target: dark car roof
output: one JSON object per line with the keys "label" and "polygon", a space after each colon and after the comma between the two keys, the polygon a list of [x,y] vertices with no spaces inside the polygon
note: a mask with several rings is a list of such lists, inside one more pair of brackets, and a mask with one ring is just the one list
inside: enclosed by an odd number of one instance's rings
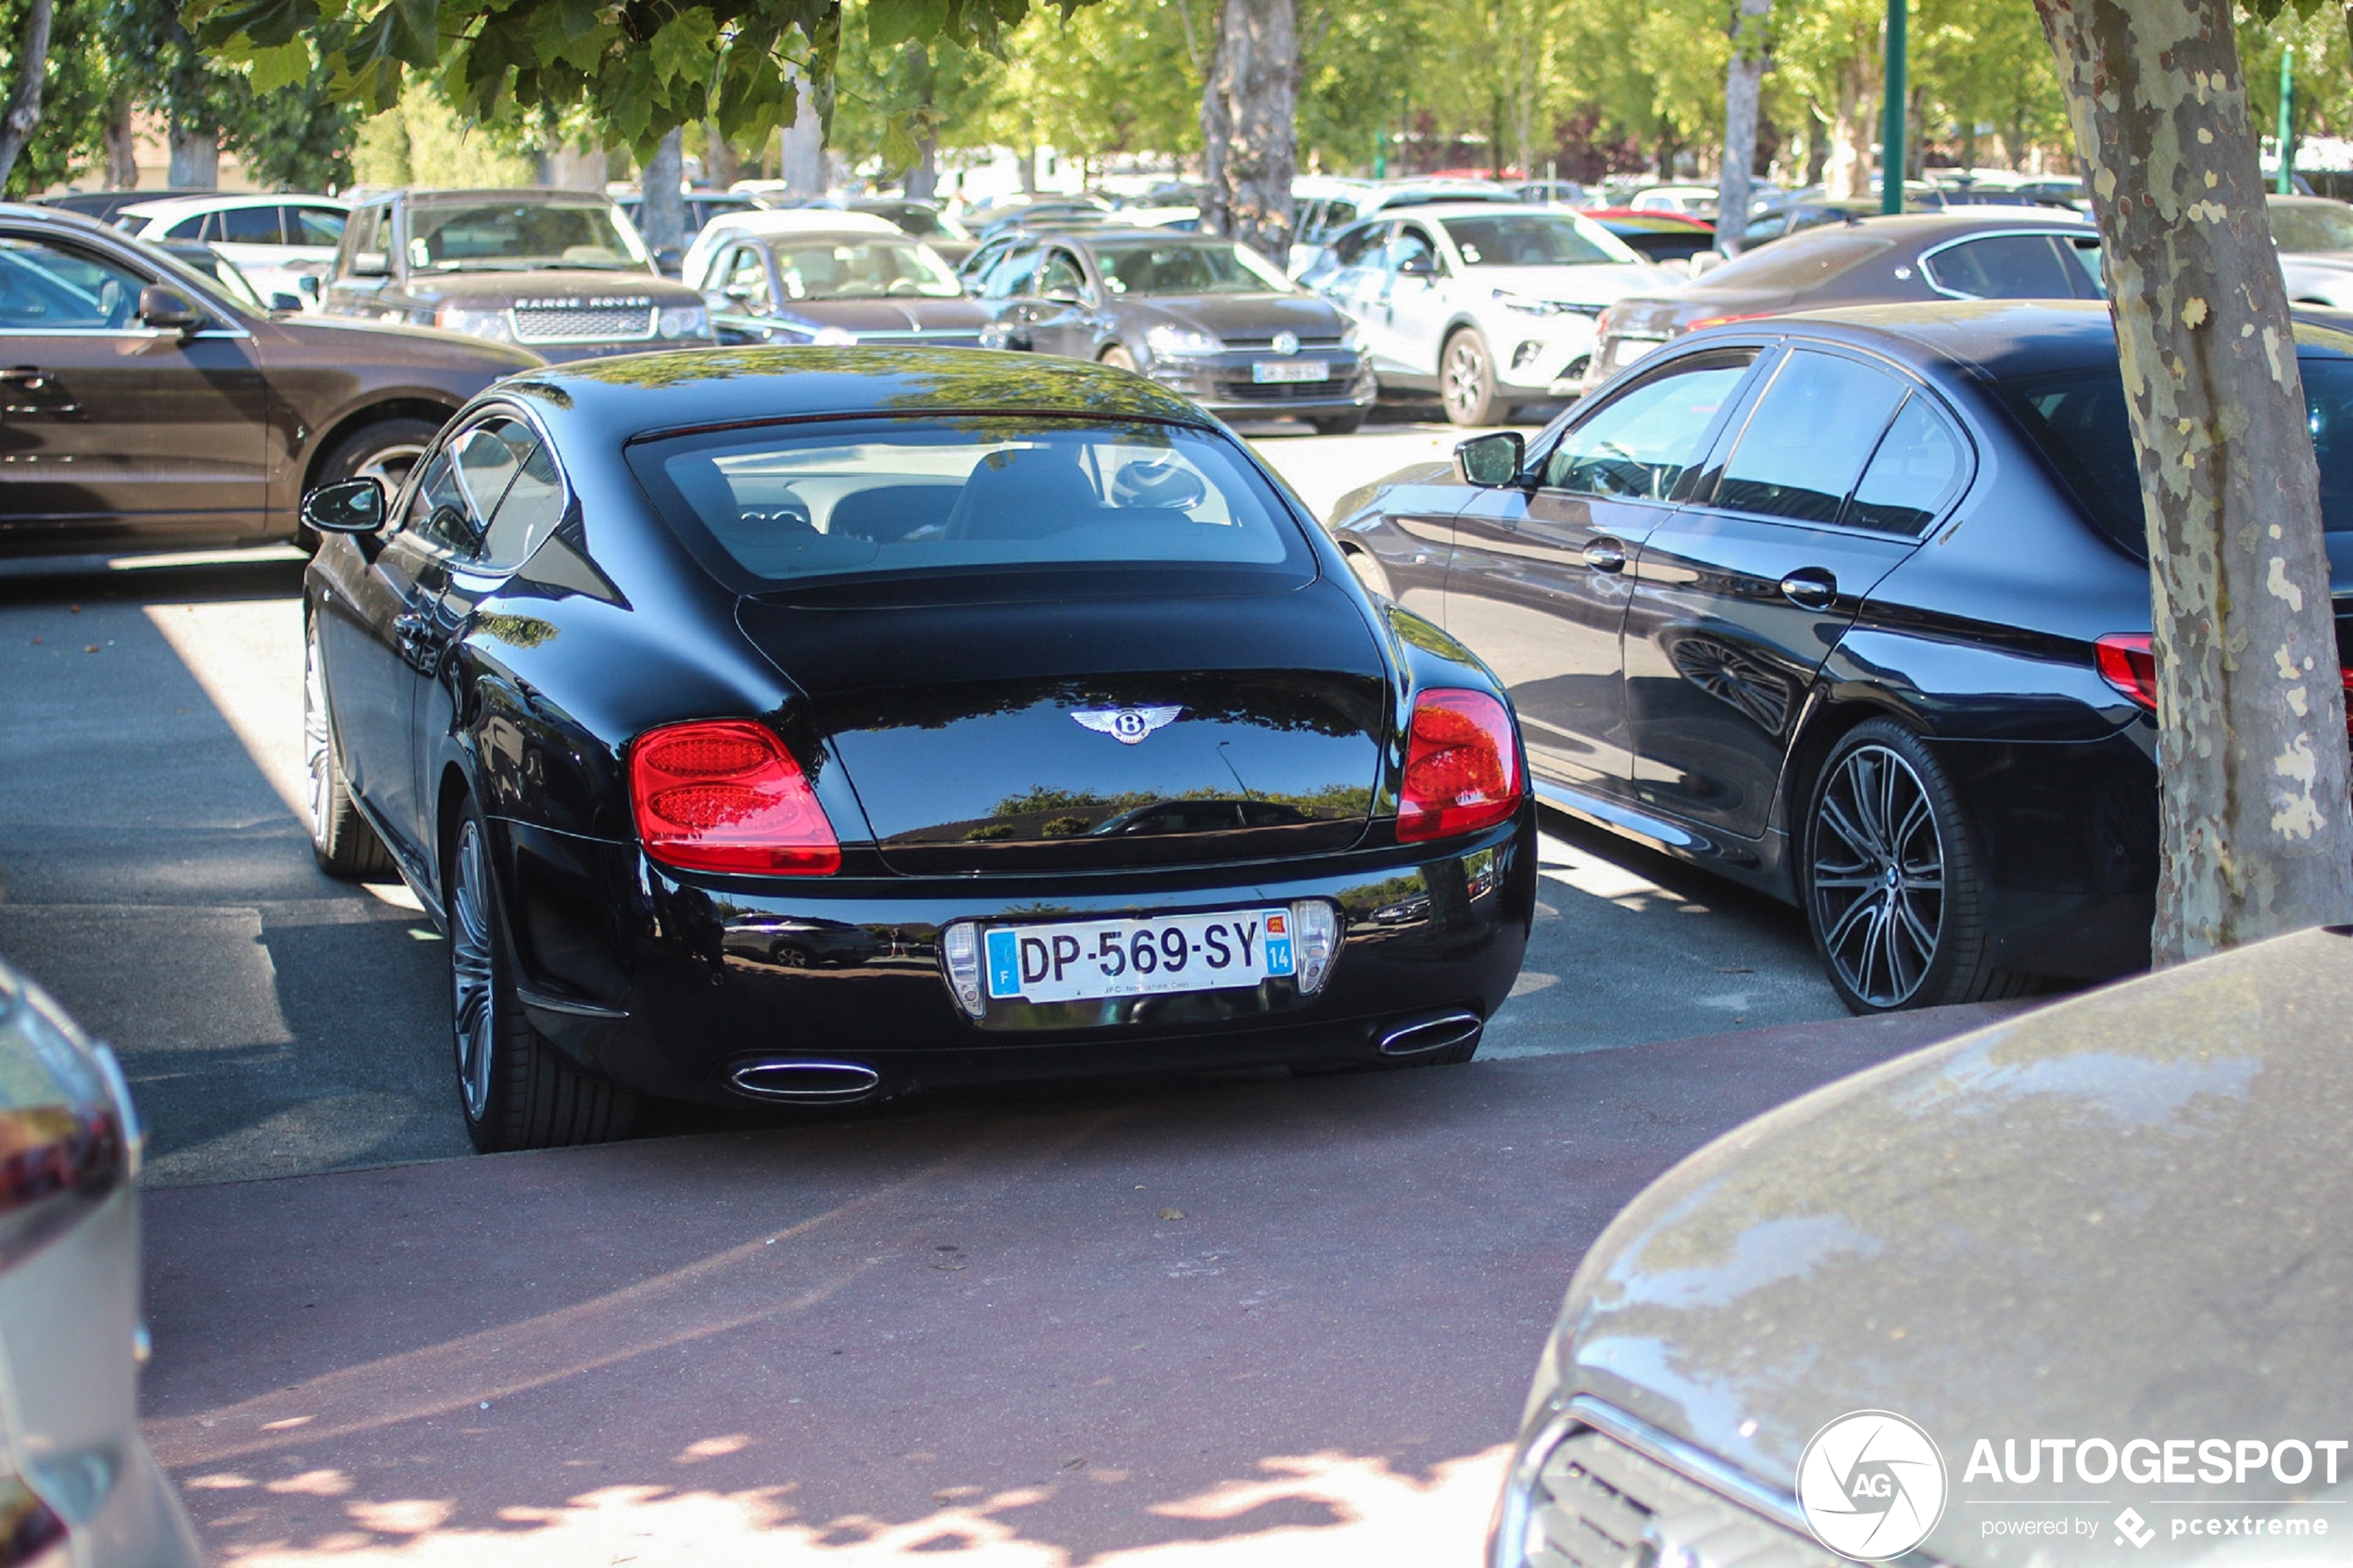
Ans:
{"label": "dark car roof", "polygon": [[515,379],[503,390],[554,406],[563,422],[595,428],[601,435],[624,439],[645,432],[833,415],[916,415],[937,411],[1000,411],[1039,416],[1134,418],[1205,426],[1214,422],[1189,402],[1126,371],[1081,361],[1031,358],[981,349],[867,347],[755,347],[672,351],[573,362]]}

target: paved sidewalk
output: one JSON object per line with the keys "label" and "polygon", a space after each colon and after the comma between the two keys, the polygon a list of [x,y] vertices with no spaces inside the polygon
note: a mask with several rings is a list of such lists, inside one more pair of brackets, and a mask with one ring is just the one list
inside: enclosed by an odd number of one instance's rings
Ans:
{"label": "paved sidewalk", "polygon": [[1411,1073],[988,1097],[621,1146],[169,1189],[149,1195],[147,1266],[157,1360],[147,1377],[148,1429],[220,1564],[877,1563],[943,1552],[962,1565],[1472,1564],[1541,1338],[1581,1248],[1640,1186],[1710,1136],[1825,1081],[2008,1011],[2012,1003]]}

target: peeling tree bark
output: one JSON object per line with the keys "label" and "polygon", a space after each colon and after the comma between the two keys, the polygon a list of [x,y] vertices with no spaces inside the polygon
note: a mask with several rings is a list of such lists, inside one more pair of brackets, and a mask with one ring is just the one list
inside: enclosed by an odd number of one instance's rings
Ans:
{"label": "peeling tree bark", "polygon": [[2140,466],[2152,577],[2162,757],[2161,863],[2152,956],[2160,966],[2310,924],[2353,920],[2353,831],[2343,699],[2315,464],[2284,290],[2271,235],[2229,0],[2037,0],[2091,181]]}
{"label": "peeling tree bark", "polygon": [[1727,123],[1724,156],[1719,181],[1716,248],[1727,256],[1738,254],[1752,194],[1761,84],[1767,63],[1767,30],[1770,0],[1739,0],[1733,14],[1732,45],[1726,87]]}
{"label": "peeling tree bark", "polygon": [[[1224,0],[1214,90],[1222,97],[1225,137],[1209,213],[1219,220],[1221,232],[1258,250],[1281,267],[1287,259],[1294,215],[1290,188],[1295,170],[1297,52],[1294,0]],[[1209,132],[1213,107],[1204,102],[1204,132]]]}
{"label": "peeling tree bark", "polygon": [[654,153],[641,170],[638,229],[648,250],[661,259],[667,252],[683,254],[686,241],[686,206],[683,192],[683,139],[681,130],[673,129],[661,139]]}

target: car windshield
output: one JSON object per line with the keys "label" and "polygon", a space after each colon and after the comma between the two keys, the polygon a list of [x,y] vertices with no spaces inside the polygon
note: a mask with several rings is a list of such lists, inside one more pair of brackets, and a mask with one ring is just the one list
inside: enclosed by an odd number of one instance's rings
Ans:
{"label": "car windshield", "polygon": [[486,201],[478,204],[419,203],[409,213],[409,261],[412,269],[448,271],[576,268],[594,270],[650,270],[650,262],[636,234],[607,202],[585,200],[574,202]]}
{"label": "car windshield", "polygon": [[975,570],[1181,566],[1302,569],[1306,546],[1265,479],[1233,444],[1212,433],[1146,422],[998,418],[881,419],[711,433],[632,444],[627,459],[661,512],[722,578],[749,578],[751,588],[850,575],[966,572]]}
{"label": "car windshield", "polygon": [[1631,262],[1639,259],[1635,253],[1596,225],[1581,224],[1567,215],[1528,213],[1447,219],[1441,221],[1467,266],[1548,266]]}
{"label": "car windshield", "polygon": [[1161,244],[1138,242],[1097,245],[1093,253],[1111,294],[1128,296],[1295,293],[1300,291],[1282,272],[1246,247],[1231,244]]}
{"label": "car windshield", "polygon": [[[2137,454],[2131,433],[2127,401],[2120,367],[2113,361],[2089,367],[2010,379],[1995,383],[2004,400],[2034,444],[2070,487],[2096,523],[2129,552],[2145,556],[2145,533]],[[2301,356],[2299,362],[2319,474],[2323,528],[2329,533],[2353,533],[2353,359]]]}
{"label": "car windshield", "polygon": [[2270,207],[2269,218],[2276,249],[2288,252],[2317,252],[2353,251],[2353,207],[2332,203],[2306,205],[2275,204]]}
{"label": "car windshield", "polygon": [[1740,257],[1708,272],[1701,286],[1710,290],[1720,288],[1801,291],[1817,285],[1892,247],[1893,240],[1868,232],[1823,229],[1790,238]]}
{"label": "car windshield", "polygon": [[891,296],[957,297],[963,292],[955,277],[926,248],[910,242],[880,238],[852,242],[835,241],[774,245],[777,272],[785,295],[795,301]]}

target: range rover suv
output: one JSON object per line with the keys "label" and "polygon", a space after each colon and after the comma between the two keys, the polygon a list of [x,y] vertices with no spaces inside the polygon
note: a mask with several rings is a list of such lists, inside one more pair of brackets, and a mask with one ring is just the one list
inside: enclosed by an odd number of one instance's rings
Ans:
{"label": "range rover suv", "polygon": [[328,315],[438,327],[525,346],[550,361],[713,343],[709,313],[698,294],[662,276],[629,220],[610,200],[599,194],[533,189],[472,191],[394,190],[354,205],[321,304]]}

